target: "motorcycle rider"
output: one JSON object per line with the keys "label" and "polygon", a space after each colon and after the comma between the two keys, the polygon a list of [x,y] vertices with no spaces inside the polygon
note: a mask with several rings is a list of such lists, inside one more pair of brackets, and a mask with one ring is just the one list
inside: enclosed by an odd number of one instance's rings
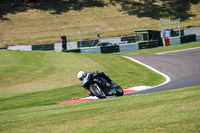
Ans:
{"label": "motorcycle rider", "polygon": [[93,96],[91,92],[88,90],[90,89],[86,88],[86,84],[83,82],[86,77],[90,74],[93,76],[91,77],[93,77],[97,76],[102,77],[112,84],[114,84],[114,82],[110,79],[108,75],[103,72],[99,72],[96,70],[97,71],[85,73],[84,71],[80,71],[77,75],[78,78],[81,82],[82,80],[82,86],[84,89],[89,91],[88,94],[91,96]]}

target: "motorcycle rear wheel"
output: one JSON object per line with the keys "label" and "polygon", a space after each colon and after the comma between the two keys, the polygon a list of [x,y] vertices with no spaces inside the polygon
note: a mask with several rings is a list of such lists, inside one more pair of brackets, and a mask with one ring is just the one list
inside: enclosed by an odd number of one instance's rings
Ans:
{"label": "motorcycle rear wheel", "polygon": [[106,96],[104,92],[102,90],[98,85],[99,84],[94,83],[96,84],[89,85],[91,86],[89,88],[91,93],[95,96],[99,98],[99,99],[106,98]]}

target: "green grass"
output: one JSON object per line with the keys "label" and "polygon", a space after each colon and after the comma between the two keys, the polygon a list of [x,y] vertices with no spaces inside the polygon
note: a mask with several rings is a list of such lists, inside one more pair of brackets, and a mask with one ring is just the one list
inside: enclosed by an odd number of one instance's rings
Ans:
{"label": "green grass", "polygon": [[[0,47],[3,47],[18,44],[16,45],[24,44],[28,45],[33,44],[42,44],[60,42],[60,34],[61,32],[65,33],[68,37],[69,41],[75,40],[79,40],[79,36],[78,31],[81,31],[82,35],[82,39],[92,39],[96,38],[97,31],[96,28],[99,28],[101,32],[101,37],[104,38],[119,36],[123,35],[133,35],[133,30],[142,29],[152,29],[157,30],[159,29],[158,22],[159,18],[154,18],[155,16],[157,17],[161,14],[160,18],[167,18],[171,15],[171,18],[181,18],[181,25],[182,27],[190,25],[199,25],[200,16],[199,9],[200,4],[192,4],[190,9],[179,10],[175,14],[169,14],[172,12],[167,12],[168,14],[162,14],[162,7],[154,11],[144,7],[138,12],[131,9],[139,9],[136,7],[131,7],[137,5],[130,5],[130,11],[123,10],[121,5],[119,3],[115,6],[109,4],[109,0],[105,0],[99,1],[105,4],[104,6],[92,5],[89,1],[88,6],[86,5],[76,10],[73,6],[78,5],[78,4],[67,3],[67,1],[59,2],[55,4],[55,1],[51,0],[44,0],[40,1],[43,5],[39,6],[17,7],[12,9],[2,10],[0,15],[8,20],[0,19]],[[157,0],[151,8],[156,7],[159,5]],[[184,20],[182,16],[187,16],[188,18]],[[172,7],[180,8],[180,4],[179,6],[174,6]],[[143,16],[139,15],[140,13],[144,13]],[[168,10],[174,10],[169,7]],[[153,3],[148,0],[151,4]]]}
{"label": "green grass", "polygon": [[[122,88],[126,88],[135,86],[146,85],[148,86],[155,85],[162,83],[165,79],[161,76],[152,71],[151,71],[144,67],[135,63],[128,59],[118,56],[109,55],[103,54],[85,54],[63,53],[53,52],[55,51],[47,52],[34,52],[12,51],[2,50],[0,53],[0,85],[1,83],[0,92],[0,110],[7,110],[19,108],[23,108],[53,104],[60,101],[69,99],[73,99],[86,96],[88,95],[81,86],[81,83],[76,76],[79,71],[82,70],[88,72],[96,70],[102,71],[108,74],[113,81],[119,84]],[[16,100],[18,102],[16,105]]]}
{"label": "green grass", "polygon": [[123,52],[115,53],[117,56],[117,54],[121,54],[122,56],[122,54],[127,55],[152,55],[158,53],[170,51],[180,50],[185,49],[197,47],[200,47],[200,42],[190,42],[192,43],[187,43],[179,45],[169,46],[165,47],[161,47],[146,49],[144,49],[132,51]]}
{"label": "green grass", "polygon": [[[78,70],[91,71],[97,70],[106,72],[113,80],[124,88],[141,85],[156,85],[163,82],[164,78],[146,68],[120,56],[114,56],[110,54],[86,54],[60,53],[52,51],[46,52],[43,51],[31,52],[0,50],[0,109],[0,132],[6,133],[21,132],[97,132],[185,132],[200,132],[200,115],[199,108],[200,100],[200,86],[155,93],[150,94],[138,95],[108,99],[62,105],[57,102],[69,99],[73,99],[89,95],[83,89],[80,82],[76,77]],[[188,45],[178,45],[180,49],[184,46],[184,49]],[[189,44],[197,46],[193,42]],[[178,49],[178,46],[173,46],[174,48]],[[164,47],[167,49],[171,47]],[[148,52],[152,54],[154,52]]]}
{"label": "green grass", "polygon": [[[87,94],[83,89],[80,82],[76,76],[78,71],[82,70],[87,71],[92,71],[97,70],[106,72],[113,80],[124,88],[141,85],[156,85],[163,82],[164,78],[158,75],[144,67],[122,57],[110,55],[89,54],[58,53],[53,51],[47,52],[28,52],[0,50],[0,132],[4,133],[23,132],[89,132],[182,132],[200,132],[200,107],[198,106],[200,103],[200,86],[164,92],[115,98],[63,105],[56,103],[63,100],[72,99],[86,96]],[[97,6],[85,7],[80,10],[74,10],[69,8],[67,12],[61,10],[66,10],[65,4],[55,6],[63,12],[55,14],[52,3],[48,0],[50,7],[44,7],[40,9],[34,8],[17,8],[17,12],[13,13],[16,8],[8,11],[9,13],[2,16],[8,20],[0,20],[0,47],[3,47],[15,44],[31,44],[52,43],[60,41],[60,32],[65,33],[70,41],[79,39],[78,31],[82,31],[82,39],[95,38],[97,32],[96,28],[100,28],[101,32],[101,37],[109,37],[132,34],[134,29],[158,29],[158,20],[143,16],[131,15],[126,12],[120,12],[121,6],[117,5],[115,6],[111,5],[100,7]],[[183,49],[191,47],[199,47],[199,42],[189,45],[185,44],[171,47],[134,51],[126,54],[150,54],[178,49]],[[181,22],[181,26],[194,25],[198,25],[200,19],[199,8],[199,4],[193,5],[189,13],[195,15]]]}
{"label": "green grass", "polygon": [[[200,86],[196,87],[192,87],[183,89],[179,89],[171,91],[161,92],[142,95],[128,96],[124,97],[100,100],[78,103],[68,104],[62,105],[58,104],[50,105],[37,106],[28,108],[23,108],[1,111],[0,112],[1,119],[0,120],[0,132],[8,133],[11,132],[16,132],[20,133],[25,132],[38,132],[36,133],[45,132],[65,132],[69,133],[74,132],[80,132],[84,133],[93,132],[146,132],[150,133],[159,132],[163,133],[174,132],[178,133],[185,132],[200,132],[200,106],[198,106],[200,103]],[[18,100],[16,100],[16,104],[18,104]],[[26,102],[26,99],[23,100]]]}

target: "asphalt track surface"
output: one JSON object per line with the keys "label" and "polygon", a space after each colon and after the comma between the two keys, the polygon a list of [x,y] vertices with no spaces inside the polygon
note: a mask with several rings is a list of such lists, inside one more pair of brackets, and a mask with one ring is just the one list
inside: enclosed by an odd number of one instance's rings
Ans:
{"label": "asphalt track surface", "polygon": [[141,62],[167,75],[171,78],[170,82],[164,85],[150,89],[142,91],[125,94],[126,96],[129,95],[143,94],[148,93],[164,91],[175,89],[183,88],[187,87],[196,86],[200,85],[200,54],[196,54],[196,53],[200,53],[200,46],[199,48],[191,49],[182,51],[172,52],[154,55],[124,55],[124,56],[132,58]]}
{"label": "asphalt track surface", "polygon": [[[184,51],[172,52],[156,55],[122,55],[138,61],[154,69],[157,69],[155,70],[165,74],[163,75],[166,77],[171,77],[167,79],[171,82],[164,82],[164,85],[158,85],[158,87],[154,87],[150,89],[142,90],[135,90],[135,88],[130,88],[128,89],[133,89],[133,92],[127,92],[124,96],[140,94],[141,94],[164,91],[181,88],[196,86],[200,85],[200,51],[200,47],[198,48],[192,49]],[[84,97],[86,98],[82,98],[73,100],[68,100],[59,102],[57,103],[63,104],[79,102],[94,100],[99,99],[96,97]],[[110,96],[106,98],[112,98],[116,96],[114,96]],[[199,53],[199,54],[195,54],[195,53]]]}

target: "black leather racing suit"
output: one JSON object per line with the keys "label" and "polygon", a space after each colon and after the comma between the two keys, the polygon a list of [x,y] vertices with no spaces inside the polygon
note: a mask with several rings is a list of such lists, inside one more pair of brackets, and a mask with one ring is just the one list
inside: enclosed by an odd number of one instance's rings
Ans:
{"label": "black leather racing suit", "polygon": [[[89,72],[89,73],[87,73],[87,76],[88,74],[92,74],[92,77],[99,76],[99,77],[103,77],[106,80],[112,84],[114,83],[109,77],[107,74],[105,74],[104,72],[98,72],[99,71]],[[85,90],[88,90],[89,92],[88,92],[91,97],[92,95],[88,88],[86,88],[86,84],[84,84],[84,82],[82,82],[82,86]],[[84,81],[84,80],[83,80]]]}

